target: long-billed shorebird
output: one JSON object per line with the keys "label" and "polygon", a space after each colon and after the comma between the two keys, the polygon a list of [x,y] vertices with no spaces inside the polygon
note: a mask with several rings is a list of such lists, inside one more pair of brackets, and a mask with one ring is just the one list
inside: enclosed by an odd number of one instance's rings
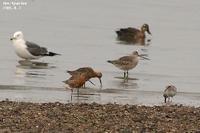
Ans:
{"label": "long-billed shorebird", "polygon": [[45,56],[50,56],[61,55],[53,52],[49,52],[46,47],[41,47],[38,45],[34,43],[27,41],[24,40],[24,36],[22,32],[20,31],[16,31],[18,32],[15,32],[12,38],[9,39],[12,41],[12,42],[15,48],[15,51],[17,55],[21,58],[25,59],[26,60],[38,59]]}
{"label": "long-billed shorebird", "polygon": [[165,104],[167,102],[167,98],[169,102],[170,98],[170,97],[174,97],[175,96],[177,92],[177,88],[176,87],[172,85],[168,85],[164,91],[163,95]]}
{"label": "long-billed shorebird", "polygon": [[71,99],[72,101],[72,97],[73,89],[77,89],[77,92],[79,96],[79,90],[82,86],[83,88],[83,86],[87,80],[87,78],[84,73],[80,73],[75,75],[74,75],[70,77],[70,78],[65,81],[62,81],[65,83],[65,87],[69,89],[71,89]]}
{"label": "long-billed shorebird", "polygon": [[[85,76],[86,81],[88,81],[92,83],[93,84],[90,80],[92,78],[96,78],[97,77],[99,79],[101,87],[102,85],[102,80],[101,82],[102,74],[103,73],[94,70],[90,67],[84,67],[77,69],[73,71],[68,71],[66,72],[73,76],[80,75],[80,74],[84,74]],[[84,86],[85,88],[85,83]]]}
{"label": "long-billed shorebird", "polygon": [[72,92],[74,88],[77,88],[78,89],[82,87],[83,85],[87,80],[84,74],[78,74],[80,75],[72,76],[68,79],[69,80],[63,81],[67,86],[64,87],[66,87],[72,90]]}
{"label": "long-billed shorebird", "polygon": [[145,39],[146,37],[145,32],[148,32],[146,33],[151,34],[150,30],[149,29],[149,25],[147,24],[143,24],[140,30],[135,28],[130,27],[126,28],[121,28],[120,30],[116,31],[117,35],[119,40],[124,41],[130,43],[139,43],[143,45],[145,44]]}
{"label": "long-billed shorebird", "polygon": [[140,56],[141,58],[149,60],[149,59],[143,56],[147,56],[145,54],[141,54],[139,55],[137,51],[134,51],[131,55],[127,56],[124,56],[116,60],[108,60],[107,62],[112,64],[118,68],[124,71],[124,79],[128,79],[128,71],[136,67],[139,61]]}

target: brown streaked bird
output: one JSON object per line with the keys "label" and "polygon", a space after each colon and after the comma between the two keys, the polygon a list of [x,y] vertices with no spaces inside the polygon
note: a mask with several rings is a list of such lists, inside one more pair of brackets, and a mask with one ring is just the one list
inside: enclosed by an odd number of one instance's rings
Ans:
{"label": "brown streaked bird", "polygon": [[[90,67],[84,67],[77,69],[73,71],[68,71],[66,72],[73,76],[79,75],[80,74],[84,74],[86,79],[86,81],[88,81],[93,84],[90,80],[92,78],[98,77],[97,78],[99,79],[101,87],[102,85],[102,80],[101,82],[102,73],[100,72],[95,71]],[[85,83],[84,86],[85,88]]]}
{"label": "brown streaked bird", "polygon": [[65,87],[69,89],[71,89],[71,99],[72,101],[72,97],[73,89],[77,88],[75,89],[77,89],[77,93],[79,96],[79,88],[80,88],[85,84],[86,80],[86,78],[84,74],[78,74],[75,76],[71,76],[68,80],[64,81],[63,82],[67,85]]}
{"label": "brown streaked bird", "polygon": [[116,31],[116,35],[117,34],[119,40],[124,41],[128,43],[132,43],[134,44],[138,43],[142,45],[146,44],[145,43],[145,39],[146,37],[145,32],[146,32],[151,35],[151,33],[149,29],[149,25],[147,24],[143,24],[140,30],[135,28],[130,27],[126,28],[121,28],[120,30]]}
{"label": "brown streaked bird", "polygon": [[116,60],[108,60],[107,62],[112,64],[118,68],[124,71],[124,79],[128,79],[128,71],[136,67],[139,61],[140,56],[141,58],[149,60],[149,59],[143,56],[147,56],[145,54],[141,54],[139,55],[137,51],[135,51],[129,56],[124,56]]}
{"label": "brown streaked bird", "polygon": [[173,85],[168,85],[164,91],[163,95],[165,104],[167,102],[167,98],[169,103],[170,97],[174,97],[175,96],[177,92],[177,88]]}
{"label": "brown streaked bird", "polygon": [[71,76],[70,78],[65,81],[62,81],[67,85],[66,88],[70,88],[72,91],[73,93],[73,89],[76,88],[77,88],[79,92],[79,88],[80,88],[84,85],[87,80],[86,76],[83,74],[78,74],[74,76]]}

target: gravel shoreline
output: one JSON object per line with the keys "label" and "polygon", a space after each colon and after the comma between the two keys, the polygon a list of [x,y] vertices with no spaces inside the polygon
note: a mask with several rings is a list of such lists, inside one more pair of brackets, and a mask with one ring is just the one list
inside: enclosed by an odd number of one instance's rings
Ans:
{"label": "gravel shoreline", "polygon": [[94,103],[90,104],[83,103],[81,104],[65,104],[57,102],[53,103],[30,103],[22,102],[0,101],[0,132],[66,132],[121,132],[119,133],[146,132],[200,132],[200,108],[184,106],[180,105],[162,106],[153,106],[153,107],[133,105],[128,105],[108,104],[102,105]]}

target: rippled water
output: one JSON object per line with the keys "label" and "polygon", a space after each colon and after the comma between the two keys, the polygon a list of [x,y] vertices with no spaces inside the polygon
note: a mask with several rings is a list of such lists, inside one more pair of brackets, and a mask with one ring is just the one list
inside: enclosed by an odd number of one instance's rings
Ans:
{"label": "rippled water", "polygon": [[[88,89],[82,89],[78,97],[74,91],[72,102],[93,102],[106,103],[111,102],[135,104],[145,104],[149,105],[162,104],[163,100],[162,93],[166,85],[173,84],[178,88],[178,95],[173,99],[175,103],[200,106],[200,62],[198,58],[200,55],[200,39],[198,38],[200,33],[200,17],[199,0],[187,1],[189,0],[170,0],[166,1],[154,0],[108,0],[45,0],[41,1],[37,0],[30,0],[27,5],[18,10],[6,10],[2,8],[0,14],[0,59],[1,63],[0,68],[0,100],[7,98],[14,100],[21,101],[45,102],[52,101],[70,102],[71,91],[64,89],[62,81],[69,77],[64,71],[71,70],[86,66],[91,66],[103,72],[103,89],[99,88],[98,78],[91,81],[95,82],[96,86],[87,83]],[[33,69],[19,66],[19,58],[15,55],[13,47],[9,39],[16,30],[22,30],[26,39],[47,47],[51,50],[62,54],[62,56],[42,58],[40,61],[50,63],[48,69]],[[116,38],[115,30],[122,27],[139,27],[144,23],[149,23],[152,36],[146,36],[152,39],[150,46],[145,46],[127,45],[119,44]],[[147,54],[151,61],[141,60],[136,68],[130,71],[130,77],[139,79],[137,80],[130,80],[127,84],[120,79],[115,78],[123,75],[123,73],[112,65],[107,63],[106,60],[111,59],[115,59],[121,56],[128,54],[137,49],[141,53]]]}

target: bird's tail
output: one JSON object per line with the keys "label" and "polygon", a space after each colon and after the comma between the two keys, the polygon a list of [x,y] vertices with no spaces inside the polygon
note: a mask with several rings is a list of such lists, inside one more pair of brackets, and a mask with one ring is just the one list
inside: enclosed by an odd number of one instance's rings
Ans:
{"label": "bird's tail", "polygon": [[44,55],[49,56],[62,55],[57,53],[52,52],[48,52],[48,53]]}

